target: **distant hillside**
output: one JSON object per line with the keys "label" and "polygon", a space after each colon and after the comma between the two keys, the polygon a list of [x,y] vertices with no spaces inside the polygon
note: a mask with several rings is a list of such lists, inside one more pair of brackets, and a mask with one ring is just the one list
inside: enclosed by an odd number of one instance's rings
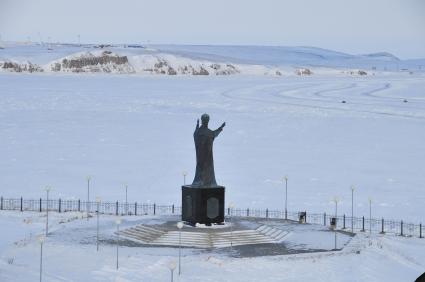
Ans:
{"label": "distant hillside", "polygon": [[268,75],[276,76],[295,75],[312,75],[327,74],[360,75],[374,74],[379,71],[383,72],[404,70],[415,71],[423,71],[424,60],[401,60],[388,52],[380,52],[371,54],[355,55],[314,47],[302,46],[294,47],[276,46],[221,46],[199,45],[155,45],[145,46],[134,44],[125,45],[93,44],[53,44],[45,45],[34,43],[7,43],[0,51],[0,71],[29,72],[68,72],[79,73],[92,72],[131,74],[188,75]]}

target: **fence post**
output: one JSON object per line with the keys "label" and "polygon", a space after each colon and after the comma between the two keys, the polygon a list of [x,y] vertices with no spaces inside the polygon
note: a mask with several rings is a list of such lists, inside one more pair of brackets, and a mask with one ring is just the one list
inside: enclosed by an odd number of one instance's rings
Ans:
{"label": "fence post", "polygon": [[39,212],[42,212],[42,198],[40,198],[39,203]]}
{"label": "fence post", "polygon": [[307,212],[305,210],[305,222],[303,223],[307,223]]}
{"label": "fence post", "polygon": [[403,220],[401,220],[401,236],[403,236]]}
{"label": "fence post", "polygon": [[365,232],[365,220],[363,215],[362,220],[362,230],[360,231]]}
{"label": "fence post", "polygon": [[384,218],[382,218],[381,221],[381,234],[382,234],[386,233],[384,231]]}
{"label": "fence post", "polygon": [[154,215],[156,215],[156,203],[154,203],[153,208]]}
{"label": "fence post", "polygon": [[61,200],[59,197],[58,208],[58,212],[61,213]]}
{"label": "fence post", "polygon": [[118,201],[116,201],[116,216],[118,216]]}
{"label": "fence post", "polygon": [[0,210],[3,210],[3,197],[1,197],[0,206]]}
{"label": "fence post", "polygon": [[419,229],[420,234],[419,238],[422,238],[422,225],[420,222]]}
{"label": "fence post", "polygon": [[81,204],[80,199],[78,199],[78,212],[80,212],[80,210]]}
{"label": "fence post", "polygon": [[343,218],[343,229],[347,228],[346,227],[346,218],[344,213]]}
{"label": "fence post", "polygon": [[247,208],[247,217],[249,217],[249,208]]}
{"label": "fence post", "polygon": [[326,226],[326,213],[324,213],[323,221],[323,225]]}
{"label": "fence post", "polygon": [[23,199],[21,196],[20,201],[20,210],[22,213],[23,209]]}
{"label": "fence post", "polygon": [[134,209],[135,216],[137,216],[137,202],[135,202]]}
{"label": "fence post", "polygon": [[172,206],[172,214],[174,214],[174,203]]}
{"label": "fence post", "polygon": [[228,208],[227,216],[228,215],[229,217],[230,213],[230,208]]}
{"label": "fence post", "polygon": [[268,219],[268,207],[266,210],[266,219]]}

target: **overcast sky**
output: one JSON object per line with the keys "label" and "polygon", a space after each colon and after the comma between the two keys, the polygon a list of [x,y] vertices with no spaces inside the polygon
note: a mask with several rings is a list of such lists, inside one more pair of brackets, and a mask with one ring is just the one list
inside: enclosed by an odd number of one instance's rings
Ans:
{"label": "overcast sky", "polygon": [[49,37],[52,41],[77,42],[80,33],[82,42],[92,43],[149,43],[253,45],[317,46],[354,54],[388,51],[402,58],[425,58],[425,0],[295,0],[291,1],[283,0],[68,0],[0,0],[0,35],[3,41],[28,40],[39,41],[39,33],[44,41]]}

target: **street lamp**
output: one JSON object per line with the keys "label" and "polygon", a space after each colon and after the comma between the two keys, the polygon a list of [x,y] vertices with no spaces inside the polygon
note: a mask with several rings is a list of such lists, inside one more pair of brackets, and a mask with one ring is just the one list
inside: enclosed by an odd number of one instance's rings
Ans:
{"label": "street lamp", "polygon": [[48,185],[45,189],[46,193],[46,238],[48,235],[48,222],[49,216],[48,218],[49,212],[48,214],[49,210],[49,193],[51,189]]}
{"label": "street lamp", "polygon": [[173,259],[169,264],[168,266],[170,270],[171,274],[171,282],[173,282],[173,273],[176,267],[176,263]]}
{"label": "street lamp", "polygon": [[179,222],[177,223],[177,227],[179,230],[179,266],[178,264],[179,268],[178,273],[180,276],[181,272],[181,230],[184,226],[183,222]]}
{"label": "street lamp", "polygon": [[99,251],[99,215],[100,209],[99,211],[101,200],[101,198],[100,197],[96,197],[97,211],[96,209],[97,219],[97,234],[96,239],[97,237],[96,244],[97,251]]}
{"label": "street lamp", "polygon": [[285,220],[287,220],[287,191],[288,181],[288,177],[286,176],[284,177],[285,183]]}
{"label": "street lamp", "polygon": [[122,222],[120,218],[117,218],[115,222],[117,226],[117,232],[116,230],[117,235],[116,248],[116,268],[118,271],[119,265],[119,226]]}
{"label": "street lamp", "polygon": [[351,208],[351,225],[352,233],[354,233],[354,222],[353,224],[354,220],[354,192],[355,188],[352,184],[351,189],[351,205],[352,203]]}
{"label": "street lamp", "polygon": [[231,233],[230,242],[231,252],[233,249],[233,232],[232,217],[233,207],[234,209],[234,204],[232,203],[229,204],[230,214],[230,225]]}
{"label": "street lamp", "polygon": [[86,177],[87,183],[87,206],[86,204],[87,208],[87,221],[89,220],[89,216],[90,202],[89,204],[90,196],[90,183],[91,177],[89,176]]}
{"label": "street lamp", "polygon": [[127,216],[128,214],[128,186],[126,182],[125,184],[125,201],[126,205],[125,212]]}
{"label": "street lamp", "polygon": [[372,200],[370,196],[368,200],[369,200],[369,234],[371,234],[372,224]]}
{"label": "street lamp", "polygon": [[337,250],[337,219],[338,221],[337,215],[338,205],[339,199],[336,197],[334,197],[335,207],[335,227],[334,232],[335,244],[334,249]]}
{"label": "street lamp", "polygon": [[39,237],[38,235],[38,240],[40,244],[40,267],[39,272],[40,270],[39,277],[39,281],[41,282],[42,280],[42,266],[43,250],[43,244],[45,240],[45,236],[41,235]]}
{"label": "street lamp", "polygon": [[186,184],[186,178],[187,172],[185,171],[182,172],[184,183],[185,186]]}

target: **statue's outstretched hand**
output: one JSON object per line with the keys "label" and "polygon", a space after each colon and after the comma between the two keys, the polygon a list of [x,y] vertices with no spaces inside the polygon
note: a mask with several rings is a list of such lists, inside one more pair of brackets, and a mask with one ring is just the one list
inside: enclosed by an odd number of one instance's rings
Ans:
{"label": "statue's outstretched hand", "polygon": [[225,121],[221,126],[221,128],[224,128],[226,124]]}

